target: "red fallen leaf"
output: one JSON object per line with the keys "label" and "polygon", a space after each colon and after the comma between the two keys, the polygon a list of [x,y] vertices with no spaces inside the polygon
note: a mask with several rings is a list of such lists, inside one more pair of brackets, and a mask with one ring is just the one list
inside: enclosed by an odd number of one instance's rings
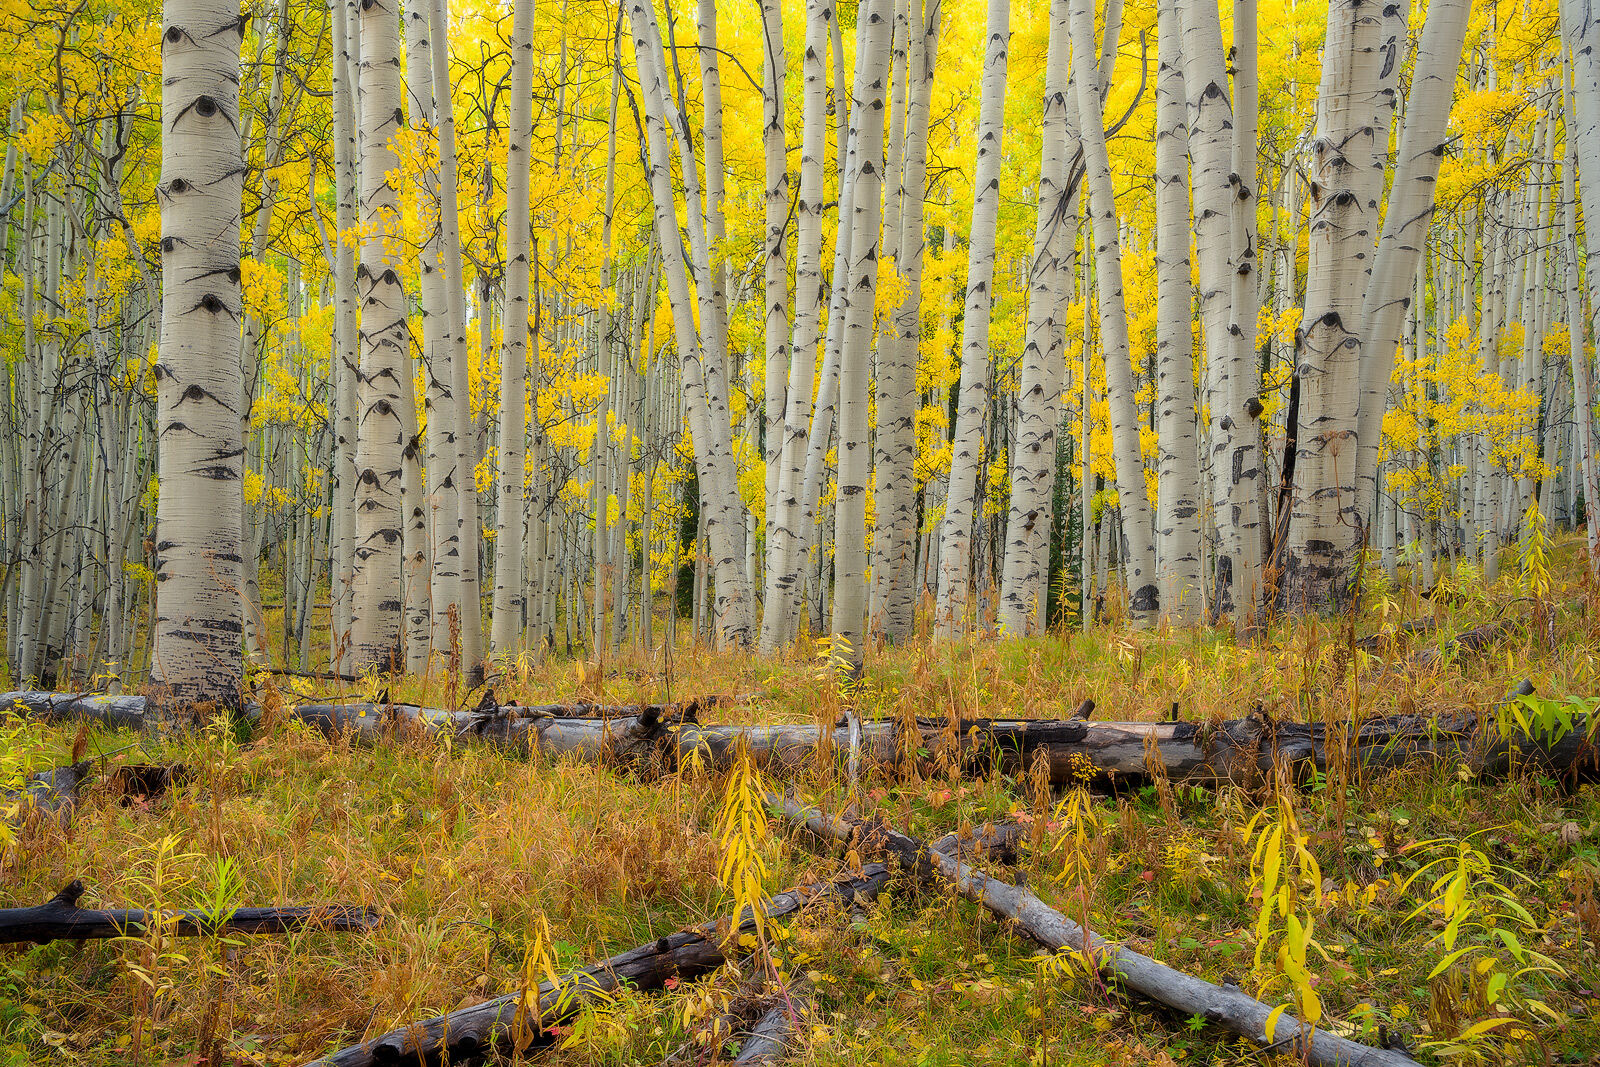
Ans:
{"label": "red fallen leaf", "polygon": [[672,990],[676,989],[679,983],[679,979],[675,977],[669,977],[663,982],[665,989]]}
{"label": "red fallen leaf", "polygon": [[1147,883],[1153,882],[1155,875],[1152,870],[1143,870],[1139,876],[1141,880]]}

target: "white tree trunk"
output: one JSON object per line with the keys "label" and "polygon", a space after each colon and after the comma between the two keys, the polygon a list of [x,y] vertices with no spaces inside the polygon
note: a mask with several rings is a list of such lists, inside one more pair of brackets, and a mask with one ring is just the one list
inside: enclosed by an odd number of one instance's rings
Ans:
{"label": "white tree trunk", "polygon": [[1158,580],[1162,617],[1178,625],[1192,625],[1202,620],[1201,547],[1200,525],[1202,493],[1199,477],[1189,243],[1188,137],[1180,29],[1175,5],[1165,0],[1158,6],[1158,70],[1156,84],[1156,182],[1157,360],[1158,497],[1156,525]]}
{"label": "white tree trunk", "polygon": [[154,628],[154,664],[164,688],[164,702],[174,713],[203,701],[237,707],[242,679],[240,578],[243,499],[240,360],[242,308],[239,229],[244,169],[240,145],[239,76],[243,24],[236,5],[214,0],[170,0],[163,12],[162,67],[162,175],[158,192],[162,216],[162,322],[156,367],[159,456],[155,570],[160,589]]}
{"label": "white tree trunk", "polygon": [[1235,128],[1217,6],[1200,0],[1178,0],[1185,88],[1188,104],[1194,232],[1199,284],[1198,292],[1206,355],[1203,400],[1210,413],[1207,429],[1214,520],[1217,539],[1212,595],[1213,611],[1243,627],[1253,623],[1260,594],[1259,508],[1234,508],[1235,484],[1241,496],[1260,489],[1260,459],[1245,421],[1251,396],[1234,405],[1233,379],[1247,378],[1233,304],[1239,252],[1234,242],[1242,236],[1242,208],[1234,178]]}
{"label": "white tree trunk", "polygon": [[1364,511],[1370,513],[1378,491],[1376,471],[1387,392],[1414,280],[1432,221],[1437,178],[1445,147],[1448,121],[1471,8],[1470,0],[1441,0],[1429,7],[1418,48],[1397,155],[1397,166],[1384,215],[1384,223],[1363,300],[1361,319],[1362,340],[1357,438],[1360,446],[1357,480]]}
{"label": "white tree trunk", "polygon": [[870,365],[877,276],[885,111],[892,0],[871,0],[859,16],[867,20],[864,43],[866,62],[858,65],[851,110],[857,119],[854,161],[849,274],[844,283],[846,300],[839,386],[839,436],[834,558],[835,590],[830,631],[859,671],[862,660],[868,596],[866,507],[870,453],[868,414]]}
{"label": "white tree trunk", "polygon": [[[1154,546],[1154,524],[1144,475],[1126,309],[1123,292],[1120,244],[1109,155],[1105,144],[1102,89],[1097,78],[1075,78],[1095,249],[1096,281],[1118,491],[1118,508],[1122,517],[1122,545],[1130,621],[1137,626],[1154,625],[1159,609]],[[1071,26],[1074,51],[1080,55],[1094,54],[1094,13],[1089,0],[1072,0]]]}
{"label": "white tree trunk", "polygon": [[[682,255],[668,153],[667,98],[654,12],[647,0],[629,0],[629,16],[644,105],[655,220],[684,373],[684,391],[707,516],[707,533],[716,583],[717,619],[722,644],[745,645],[751,640],[749,589],[745,578],[742,548],[743,506],[738,495],[725,381],[717,360],[705,357],[694,322],[688,276]],[[693,170],[686,129],[680,129],[680,145]]]}
{"label": "white tree trunk", "polygon": [[392,141],[401,127],[400,18],[392,0],[365,0],[361,15],[361,158],[362,254],[356,277],[362,305],[357,440],[357,521],[352,618],[352,665],[355,670],[394,668],[399,650],[402,610],[402,466],[405,441],[403,376],[409,375],[409,336],[405,293],[400,280],[397,246],[402,227],[396,178],[399,160]]}
{"label": "white tree trunk", "polygon": [[[1600,560],[1600,480],[1596,472],[1594,421],[1594,381],[1584,321],[1577,239],[1578,201],[1574,183],[1579,151],[1578,124],[1584,116],[1574,112],[1572,96],[1564,85],[1568,134],[1562,173],[1563,188],[1565,292],[1574,393],[1575,446],[1579,456],[1578,470],[1572,473],[1580,477],[1585,509],[1585,524],[1591,568]],[[1577,43],[1573,31],[1592,32],[1596,43],[1600,43],[1600,28],[1592,19],[1580,22],[1568,15],[1569,46]],[[1600,61],[1596,61],[1591,43],[1587,76],[1591,78],[1591,93],[1600,93]],[[1600,151],[1600,130],[1592,126],[1586,143],[1591,150]],[[1600,99],[1592,99],[1588,113],[1591,123],[1600,117]],[[1591,267],[1591,292],[1597,284]],[[1600,199],[1591,195],[1591,204]]]}
{"label": "white tree trunk", "polygon": [[1028,317],[1019,385],[1018,410],[998,623],[1003,634],[1026,635],[1040,632],[1044,616],[1056,454],[1056,409],[1062,387],[1064,324],[1056,317],[1063,303],[1062,263],[1076,237],[1076,219],[1067,183],[1070,146],[1076,141],[1076,100],[1069,101],[1070,46],[1068,0],[1052,0],[1043,99],[1039,192],[1029,283]]}
{"label": "white tree trunk", "polygon": [[817,349],[820,340],[824,284],[821,271],[824,158],[828,148],[826,124],[826,60],[828,29],[836,17],[832,0],[808,0],[803,75],[801,165],[796,215],[795,306],[783,416],[779,478],[769,523],[766,593],[760,640],[762,654],[771,655],[789,636],[801,586],[801,491],[803,487]]}
{"label": "white tree trunk", "polygon": [[973,178],[974,200],[970,229],[957,420],[953,440],[946,507],[940,540],[940,569],[935,628],[938,638],[948,639],[965,629],[971,572],[970,545],[973,521],[983,495],[979,484],[990,371],[989,336],[996,235],[1010,20],[1010,0],[987,0],[986,43],[979,110],[977,160]]}
{"label": "white tree trunk", "polygon": [[1365,197],[1374,149],[1370,88],[1374,83],[1379,12],[1372,0],[1334,0],[1330,8],[1314,141],[1306,305],[1297,343],[1299,406],[1295,433],[1296,455],[1279,584],[1279,600],[1291,611],[1328,611],[1346,603],[1362,537],[1355,480],[1357,460],[1356,421],[1359,392],[1361,343],[1359,317],[1367,264],[1373,255],[1377,202]]}
{"label": "white tree trunk", "polygon": [[458,188],[453,103],[450,93],[448,0],[432,0],[430,35],[433,46],[433,78],[440,161],[441,259],[445,283],[446,337],[448,368],[448,398],[453,414],[455,452],[444,492],[454,497],[455,534],[439,550],[440,558],[450,565],[442,584],[458,598],[435,608],[448,619],[448,607],[457,606],[458,648],[452,648],[447,631],[444,641],[434,640],[441,651],[458,652],[472,679],[480,676],[483,651],[479,559],[482,536],[478,513],[475,474],[477,455],[470,406],[470,385],[467,357],[465,299],[458,206]]}
{"label": "white tree trunk", "polygon": [[330,661],[336,672],[343,672],[349,656],[356,527],[357,382],[359,375],[358,301],[355,252],[358,188],[355,97],[355,70],[346,0],[330,0],[333,41],[332,76],[336,203],[333,273],[336,304],[332,364],[335,393],[333,485],[333,531],[330,573],[331,616]]}
{"label": "white tree trunk", "polygon": [[764,455],[766,473],[765,492],[765,542],[770,546],[776,519],[781,456],[784,437],[787,379],[790,363],[788,347],[788,260],[789,183],[785,126],[786,112],[786,55],[783,32],[782,4],[777,0],[761,0],[763,42],[763,143],[766,180],[764,275],[765,316]]}
{"label": "white tree trunk", "polygon": [[525,592],[522,552],[529,318],[528,311],[531,233],[529,204],[531,165],[534,0],[515,0],[511,43],[512,55],[506,174],[506,262],[500,392],[500,418],[495,577],[490,651],[499,657],[514,654],[520,643]]}

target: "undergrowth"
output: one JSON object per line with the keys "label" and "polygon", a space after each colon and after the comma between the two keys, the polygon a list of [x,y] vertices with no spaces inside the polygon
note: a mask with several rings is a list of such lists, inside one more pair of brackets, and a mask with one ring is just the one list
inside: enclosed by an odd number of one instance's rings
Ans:
{"label": "undergrowth", "polygon": [[[758,896],[833,874],[856,858],[820,856],[760,810],[756,768],[716,777],[696,768],[665,780],[408,736],[365,748],[280,719],[248,738],[224,730],[168,744],[116,732],[0,723],[0,787],[66,760],[76,741],[103,771],[68,824],[15,810],[0,820],[0,883],[6,906],[41,903],[74,877],[88,884],[85,906],[227,909],[240,905],[370,903],[388,918],[375,933],[177,938],[159,924],[140,936],[0,951],[0,1064],[293,1064],[428,1015],[534,987],[540,980],[696,923],[736,916]],[[1106,937],[1213,981],[1231,983],[1359,1041],[1401,1041],[1425,1062],[1590,1063],[1599,1053],[1600,797],[1531,770],[1483,782],[1448,764],[1379,775],[1337,763],[1309,780],[1211,788],[1157,780],[1108,793],[1075,786],[1053,794],[1034,770],[960,777],[947,765],[904,776],[867,766],[854,786],[831,759],[809,765],[796,785],[827,812],[855,806],[923,838],[1012,818],[1027,825],[1029,848],[1011,878]],[[507,667],[488,679],[499,700],[632,702],[715,695],[749,698],[702,717],[755,722],[943,718],[1062,717],[1093,697],[1096,719],[1235,718],[1254,712],[1311,723],[1396,713],[1482,716],[1503,732],[1557,732],[1600,691],[1600,597],[1566,540],[1524,551],[1525,571],[1488,588],[1471,572],[1449,575],[1432,598],[1366,581],[1362,648],[1341,620],[1278,623],[1251,645],[1217,632],[1141,633],[1109,628],[1029,639],[869,649],[859,683],[818,667],[814,646],[770,662],[691,646]],[[1200,1019],[1176,1018],[1037,948],[964,899],[900,883],[873,905],[808,913],[730,942],[740,966],[651,995],[627,991],[556,1027],[557,1045],[535,1055],[553,1064],[705,1063],[733,1052],[739,1024],[784,996],[810,999],[796,1061],[810,1064],[1259,1063],[1263,1055]],[[258,679],[273,701],[374,697],[470,706],[482,693],[442,675],[337,686],[299,678]],[[1531,621],[1481,653],[1448,654],[1423,670],[1386,670],[1410,651],[1504,616]],[[188,781],[149,802],[113,796],[105,772],[125,762],[181,761]],[[1540,697],[1508,711],[1500,701],[1524,677]],[[1398,636],[1398,623],[1427,615],[1439,624],[1431,635]]]}

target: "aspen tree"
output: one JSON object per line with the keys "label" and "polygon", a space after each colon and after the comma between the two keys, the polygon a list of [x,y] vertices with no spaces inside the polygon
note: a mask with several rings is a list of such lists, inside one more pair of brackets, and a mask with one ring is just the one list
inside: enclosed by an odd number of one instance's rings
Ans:
{"label": "aspen tree", "polygon": [[1062,262],[1077,233],[1067,180],[1068,148],[1077,127],[1067,116],[1076,113],[1076,100],[1069,101],[1070,39],[1068,0],[1052,0],[1044,88],[1039,189],[1029,282],[1028,316],[1017,404],[1018,422],[1014,459],[1010,467],[1011,487],[998,624],[1003,632],[1020,636],[1039,632],[1044,614],[1044,575],[1047,570],[1056,454],[1054,408],[1062,387],[1064,325],[1055,317],[1063,302]]}
{"label": "aspen tree", "polygon": [[1563,68],[1564,113],[1568,116],[1566,147],[1562,160],[1563,260],[1571,369],[1574,391],[1575,447],[1580,457],[1576,472],[1585,504],[1585,527],[1591,568],[1600,558],[1600,488],[1596,469],[1593,409],[1594,385],[1591,358],[1585,340],[1577,236],[1577,199],[1575,177],[1578,147],[1570,87],[1571,67],[1569,59]]}
{"label": "aspen tree", "polygon": [[765,367],[763,422],[765,469],[765,541],[770,545],[773,536],[780,469],[779,463],[784,435],[786,378],[789,369],[787,237],[790,211],[785,124],[786,61],[781,0],[761,0],[761,24],[763,44],[763,142],[765,173],[764,323]]}
{"label": "aspen tree", "polygon": [[[431,0],[430,36],[433,47],[433,77],[440,164],[441,259],[445,285],[446,336],[448,367],[448,399],[451,406],[456,448],[450,473],[443,481],[445,494],[455,496],[455,535],[447,538],[437,553],[446,567],[442,577],[445,590],[455,598],[435,607],[437,619],[447,625],[449,605],[458,606],[460,654],[471,678],[477,676],[483,653],[479,565],[482,534],[478,516],[475,477],[476,460],[467,359],[465,299],[459,218],[454,106],[450,92],[448,34],[448,0]],[[441,651],[451,651],[447,629],[442,642],[436,627],[435,644]]]}
{"label": "aspen tree", "polygon": [[[1141,458],[1126,309],[1122,284],[1121,254],[1109,159],[1104,136],[1103,93],[1098,78],[1075,78],[1094,245],[1097,290],[1118,491],[1118,507],[1122,517],[1122,543],[1130,619],[1136,625],[1153,625],[1159,606],[1154,547],[1154,527]],[[1088,0],[1071,0],[1071,36],[1077,55],[1094,55],[1094,16]]]}
{"label": "aspen tree", "polygon": [[[1376,471],[1387,393],[1414,279],[1433,217],[1437,179],[1447,140],[1446,131],[1472,5],[1466,0],[1440,0],[1430,6],[1422,30],[1407,99],[1404,124],[1397,149],[1397,164],[1371,271],[1365,287],[1360,323],[1363,334],[1357,437],[1360,445],[1357,481],[1364,511],[1371,513],[1378,491]],[[1385,60],[1399,64],[1385,52]]]}
{"label": "aspen tree", "polygon": [[1198,464],[1189,242],[1188,136],[1180,30],[1176,5],[1170,0],[1160,0],[1158,7],[1158,70],[1156,84],[1156,181],[1157,360],[1158,493],[1156,526],[1159,593],[1163,617],[1182,626],[1201,621],[1201,489]]}
{"label": "aspen tree", "polygon": [[803,65],[802,136],[796,221],[795,291],[792,344],[787,349],[789,364],[784,399],[778,485],[773,502],[769,527],[766,591],[760,638],[761,653],[770,655],[786,639],[800,591],[802,554],[797,550],[802,540],[800,495],[803,488],[817,347],[820,341],[824,283],[821,276],[824,157],[828,146],[826,124],[826,53],[829,27],[836,17],[832,0],[808,0]]}
{"label": "aspen tree", "polygon": [[867,577],[866,502],[870,452],[868,421],[870,355],[878,268],[880,201],[892,0],[870,0],[865,12],[864,63],[859,65],[850,111],[856,116],[858,146],[853,155],[850,270],[844,284],[846,306],[839,383],[839,439],[835,525],[835,595],[831,624],[832,636],[843,643],[854,670],[861,670],[868,595]]}
{"label": "aspen tree", "polygon": [[1203,401],[1209,411],[1207,432],[1217,544],[1212,587],[1213,612],[1246,627],[1254,621],[1259,593],[1258,508],[1234,507],[1235,484],[1241,497],[1259,489],[1260,465],[1245,424],[1254,420],[1253,396],[1236,397],[1231,383],[1249,377],[1243,365],[1250,355],[1241,351],[1242,331],[1237,331],[1233,304],[1239,252],[1235,245],[1241,206],[1234,180],[1235,128],[1217,6],[1200,0],[1176,0],[1180,17],[1184,86],[1188,102],[1193,218],[1200,315],[1206,354]]}
{"label": "aspen tree", "polygon": [[188,709],[203,701],[238,706],[242,681],[240,578],[242,501],[240,218],[244,169],[240,144],[239,71],[244,21],[235,5],[215,0],[170,0],[162,14],[162,174],[158,192],[162,218],[162,317],[156,367],[159,456],[155,571],[161,587],[154,627],[154,671],[164,690],[162,722],[170,727],[189,721]]}
{"label": "aspen tree", "polygon": [[1345,603],[1361,534],[1355,479],[1358,454],[1356,418],[1360,375],[1361,342],[1359,318],[1367,265],[1373,255],[1377,205],[1369,179],[1374,151],[1372,113],[1366,94],[1376,78],[1378,13],[1371,0],[1334,0],[1330,7],[1312,153],[1312,191],[1305,313],[1296,341],[1299,394],[1295,465],[1279,581],[1279,598],[1290,610],[1332,610]]}
{"label": "aspen tree", "polygon": [[[684,377],[684,393],[703,493],[707,502],[707,532],[715,572],[718,628],[722,644],[741,645],[751,641],[750,605],[741,552],[736,547],[743,528],[743,508],[737,492],[723,367],[716,358],[707,358],[693,319],[688,273],[682,256],[668,157],[668,104],[654,12],[647,0],[629,0],[629,16],[645,114],[652,200]],[[687,131],[680,126],[683,117],[674,109],[673,126],[678,129],[680,148],[691,163],[685,174],[694,172]]]}
{"label": "aspen tree", "polygon": [[336,672],[343,671],[350,649],[356,522],[357,381],[359,377],[358,296],[356,286],[356,262],[358,181],[355,94],[356,73],[346,0],[330,0],[333,45],[331,77],[336,201],[333,272],[336,304],[332,361],[334,385],[335,435],[333,474],[333,529],[330,575],[331,599],[330,660]]}
{"label": "aspen tree", "polygon": [[490,651],[499,656],[513,655],[519,644],[525,595],[522,571],[525,415],[527,402],[529,262],[531,235],[529,209],[531,161],[534,0],[514,0],[509,124],[507,133],[506,210],[506,265],[501,376],[497,527],[495,554],[495,583]]}
{"label": "aspen tree", "polygon": [[949,640],[965,628],[971,571],[971,525],[980,502],[979,474],[982,458],[983,426],[989,404],[988,385],[990,362],[988,347],[996,236],[1010,16],[1010,0],[987,0],[986,42],[977,133],[978,142],[961,348],[961,380],[945,514],[940,540],[940,567],[935,629],[938,637]]}
{"label": "aspen tree", "polygon": [[901,9],[904,60],[900,67],[904,90],[896,89],[896,100],[904,99],[903,139],[891,135],[891,150],[903,143],[899,166],[890,166],[886,180],[897,183],[885,237],[904,296],[880,331],[878,345],[875,437],[873,575],[870,629],[898,642],[912,637],[917,593],[915,575],[917,520],[915,481],[916,380],[921,336],[920,319],[925,238],[923,221],[931,99],[938,44],[940,4],[930,0],[924,12],[921,0],[912,0]]}
{"label": "aspen tree", "polygon": [[[421,359],[426,423],[424,471],[424,531],[428,552],[428,634],[424,643],[417,634],[408,637],[408,669],[416,669],[414,642],[423,644],[424,655],[449,652],[449,606],[456,603],[460,591],[449,577],[453,567],[446,557],[446,546],[457,543],[456,502],[447,477],[455,462],[455,426],[449,386],[450,365],[445,283],[442,260],[442,221],[439,170],[425,165],[419,176],[419,196],[423,211],[424,238],[420,250]],[[420,145],[436,140],[437,114],[434,97],[431,0],[406,0],[407,100],[412,129]]]}
{"label": "aspen tree", "polygon": [[352,665],[355,670],[395,667],[401,636],[402,470],[405,441],[403,377],[409,375],[409,335],[397,244],[400,227],[398,191],[391,176],[399,171],[393,140],[403,123],[399,55],[400,17],[391,0],[362,0],[360,66],[362,254],[356,277],[361,304],[361,359],[358,377],[357,474],[357,520],[351,625]]}

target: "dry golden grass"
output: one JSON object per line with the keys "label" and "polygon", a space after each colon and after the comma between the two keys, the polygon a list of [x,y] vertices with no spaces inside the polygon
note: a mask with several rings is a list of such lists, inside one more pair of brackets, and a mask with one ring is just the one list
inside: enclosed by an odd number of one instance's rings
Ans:
{"label": "dry golden grass", "polygon": [[[196,1063],[217,1034],[220,1063],[291,1064],[395,1025],[513,989],[538,919],[550,922],[558,966],[575,966],[726,911],[713,829],[718,784],[694,777],[643,781],[594,766],[533,760],[418,737],[354,747],[288,722],[242,744],[221,732],[162,747],[130,735],[93,732],[88,749],[115,762],[179,759],[193,771],[190,783],[148,804],[125,805],[102,789],[91,792],[69,827],[27,826],[0,871],[6,905],[39,903],[74,876],[90,885],[89,903],[128,907],[202,906],[237,867],[236,904],[368,902],[389,918],[371,937],[305,932],[273,939],[61,943],[0,953],[0,1063]],[[1160,718],[1176,703],[1186,718],[1237,717],[1260,705],[1275,716],[1304,719],[1488,708],[1525,676],[1545,695],[1600,694],[1600,618],[1594,589],[1567,543],[1556,565],[1555,645],[1522,629],[1491,650],[1418,671],[1381,674],[1382,662],[1506,612],[1528,614],[1515,576],[1487,591],[1466,575],[1445,598],[1368,593],[1366,632],[1434,613],[1441,633],[1362,655],[1338,621],[1284,623],[1250,646],[1218,633],[1137,633],[1113,627],[1023,641],[975,641],[872,650],[858,705],[870,716],[1058,717],[1092,696],[1098,720]],[[806,977],[820,1005],[797,1061],[820,1064],[1260,1062],[1224,1035],[1042,967],[1031,948],[973,906],[944,894],[902,892],[856,916],[810,916],[773,942],[782,974]],[[1382,778],[1318,784],[1294,796],[1299,821],[1335,894],[1364,889],[1467,838],[1512,873],[1540,931],[1523,935],[1566,973],[1517,980],[1550,1010],[1444,1052],[1494,1062],[1587,1062],[1600,1053],[1595,955],[1600,799],[1530,776],[1494,784],[1463,780],[1452,768],[1417,768]],[[1042,896],[1134,946],[1210,978],[1259,985],[1249,931],[1260,904],[1242,828],[1270,796],[1241,790],[1144,789],[1097,801],[1093,834],[1070,835],[1054,802],[1023,781],[869,778],[859,801],[919,835],[1008,816],[1039,827],[1026,874]],[[1379,1024],[1417,1044],[1446,1039],[1498,1013],[1478,981],[1427,978],[1440,957],[1432,912],[1408,918],[1415,897],[1382,886],[1359,905],[1324,903],[1317,985],[1331,1021],[1372,1038]],[[847,697],[806,647],[771,662],[687,646],[613,658],[511,665],[490,681],[500,700],[636,702],[718,694],[755,695],[716,714],[730,721],[833,721]],[[649,997],[632,995],[569,1026],[547,1060],[563,1063],[707,1062],[718,1042],[696,1039],[721,1008],[765,1004],[759,967]],[[770,891],[838,868],[779,834],[763,847]],[[422,703],[475,702],[480,694],[435,677],[394,682],[390,695]],[[375,682],[336,687],[278,679],[281,700],[371,696]],[[32,730],[27,740],[38,764],[61,760],[77,732],[65,726]],[[1067,848],[1087,848],[1097,876],[1072,889],[1056,882]],[[814,768],[801,785],[827,807],[845,803],[832,767]]]}

